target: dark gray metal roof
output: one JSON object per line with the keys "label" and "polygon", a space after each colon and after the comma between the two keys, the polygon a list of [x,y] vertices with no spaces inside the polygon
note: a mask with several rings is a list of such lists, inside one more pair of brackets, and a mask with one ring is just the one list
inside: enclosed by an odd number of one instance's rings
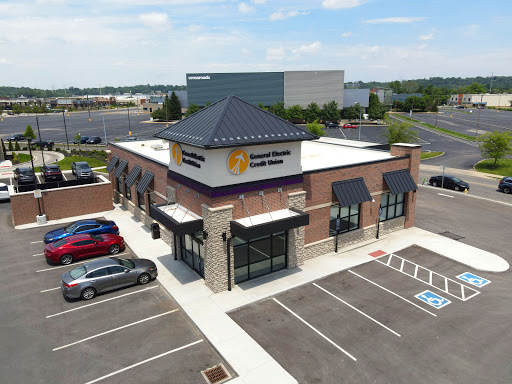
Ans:
{"label": "dark gray metal roof", "polygon": [[126,167],[128,163],[127,161],[128,160],[122,159],[119,164],[119,165],[113,173],[115,177],[119,178],[122,174]]}
{"label": "dark gray metal roof", "polygon": [[141,179],[136,188],[136,191],[140,193],[144,193],[153,179],[154,178],[154,174],[152,172],[146,171]]}
{"label": "dark gray metal roof", "polygon": [[234,96],[230,95],[178,122],[154,135],[155,137],[204,148],[230,147],[285,142],[310,140],[319,138],[310,132],[272,114],[264,110],[254,106]]}
{"label": "dark gray metal roof", "polygon": [[357,179],[344,180],[346,181],[333,182],[332,185],[333,190],[339,202],[339,205],[343,207],[361,203],[363,202],[372,200],[371,195],[365,183],[363,178],[355,178]]}
{"label": "dark gray metal roof", "polygon": [[109,163],[106,168],[107,172],[111,173],[110,172],[112,171],[119,160],[119,156],[115,155],[114,155]]}
{"label": "dark gray metal roof", "polygon": [[395,195],[407,192],[413,190],[417,190],[417,186],[412,177],[408,169],[404,169],[395,171],[383,173],[384,179],[392,194]]}
{"label": "dark gray metal roof", "polygon": [[130,172],[127,178],[125,183],[129,188],[133,185],[140,174],[142,170],[141,166],[135,165]]}

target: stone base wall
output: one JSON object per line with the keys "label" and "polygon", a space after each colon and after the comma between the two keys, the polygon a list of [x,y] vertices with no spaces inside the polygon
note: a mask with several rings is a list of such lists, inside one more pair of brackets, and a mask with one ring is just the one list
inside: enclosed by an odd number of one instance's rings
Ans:
{"label": "stone base wall", "polygon": [[[305,231],[305,227],[299,227],[288,231],[288,240],[287,249],[288,253],[287,268],[293,268],[302,265],[304,262],[304,251]],[[289,208],[294,208],[303,211],[306,203],[306,192],[304,191],[290,193],[288,196],[288,200]]]}

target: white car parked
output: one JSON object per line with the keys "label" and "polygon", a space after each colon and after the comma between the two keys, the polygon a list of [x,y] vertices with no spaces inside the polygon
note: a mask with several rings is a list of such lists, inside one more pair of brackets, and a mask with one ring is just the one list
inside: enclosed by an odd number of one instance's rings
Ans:
{"label": "white car parked", "polygon": [[9,194],[8,187],[5,183],[0,183],[0,200],[9,200],[10,198]]}

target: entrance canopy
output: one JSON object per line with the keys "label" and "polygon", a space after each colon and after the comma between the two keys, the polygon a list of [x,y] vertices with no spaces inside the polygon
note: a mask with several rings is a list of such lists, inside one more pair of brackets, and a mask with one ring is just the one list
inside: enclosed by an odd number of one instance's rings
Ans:
{"label": "entrance canopy", "polygon": [[203,230],[203,221],[201,217],[195,214],[178,204],[168,204],[164,203],[156,205],[154,204],[150,206],[150,216],[154,219],[158,221],[176,235],[178,236],[195,233]]}
{"label": "entrance canopy", "polygon": [[307,225],[309,224],[309,214],[293,208],[290,208],[247,217],[231,221],[230,228],[232,234],[246,240],[268,235]]}

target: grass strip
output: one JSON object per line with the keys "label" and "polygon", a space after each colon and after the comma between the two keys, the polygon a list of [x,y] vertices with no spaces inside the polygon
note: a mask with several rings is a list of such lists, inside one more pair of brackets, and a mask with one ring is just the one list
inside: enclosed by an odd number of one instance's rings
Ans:
{"label": "grass strip", "polygon": [[437,127],[428,123],[424,123],[414,119],[405,116],[399,115],[399,117],[412,122],[417,123],[417,124],[437,131],[456,137],[461,138],[465,140],[472,141],[476,141],[475,137],[456,132],[457,131],[450,130],[445,128]]}
{"label": "grass strip", "polygon": [[[85,161],[89,164],[91,168],[96,167],[101,167],[106,166],[106,162],[93,158],[88,157],[72,156],[71,157],[67,157],[56,163],[59,165],[59,166],[61,170],[71,170],[71,166],[73,162],[81,161]],[[35,172],[39,172],[40,171],[40,167],[35,167]]]}
{"label": "grass strip", "polygon": [[433,151],[431,152],[421,152],[420,159],[421,160],[427,159],[430,158],[439,156],[445,152],[437,151]]}
{"label": "grass strip", "polygon": [[495,168],[493,168],[494,163],[494,159],[487,159],[479,162],[475,165],[475,169],[480,172],[488,173],[493,174],[504,176],[512,176],[512,159],[506,159],[498,160]]}

